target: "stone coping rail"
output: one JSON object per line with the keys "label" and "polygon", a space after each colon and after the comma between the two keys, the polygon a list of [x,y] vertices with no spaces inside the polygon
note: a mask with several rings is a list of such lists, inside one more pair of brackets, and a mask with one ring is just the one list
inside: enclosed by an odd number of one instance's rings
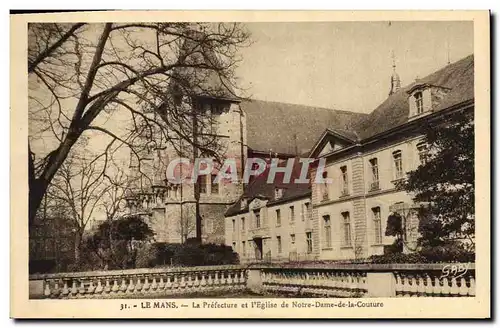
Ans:
{"label": "stone coping rail", "polygon": [[51,273],[45,274],[33,274],[29,275],[29,280],[57,279],[58,278],[74,278],[97,277],[133,275],[147,275],[152,274],[175,273],[207,271],[243,270],[247,268],[246,266],[238,265],[222,265],[218,266],[207,266],[185,267],[172,267],[150,268],[127,269],[121,270],[108,270],[94,271],[72,272]]}
{"label": "stone coping rail", "polygon": [[137,275],[171,273],[177,273],[199,271],[236,270],[249,269],[287,269],[310,270],[336,270],[381,272],[404,271],[440,271],[447,266],[455,266],[465,268],[469,271],[475,271],[475,263],[431,263],[409,264],[375,264],[371,263],[353,264],[327,263],[309,263],[305,264],[295,263],[250,263],[252,264],[240,265],[202,266],[188,267],[175,267],[145,268],[118,270],[86,271],[82,272],[70,272],[43,274],[33,274],[29,276],[29,280],[37,280],[63,278],[101,277],[108,276]]}
{"label": "stone coping rail", "polygon": [[247,265],[246,267],[266,269],[288,269],[319,270],[323,269],[325,270],[368,271],[380,272],[405,271],[439,271],[448,266],[455,266],[465,268],[469,271],[475,271],[475,263],[419,263],[405,264],[397,263],[385,264],[363,263],[358,264],[324,263],[313,263],[309,264],[291,263],[256,263]]}

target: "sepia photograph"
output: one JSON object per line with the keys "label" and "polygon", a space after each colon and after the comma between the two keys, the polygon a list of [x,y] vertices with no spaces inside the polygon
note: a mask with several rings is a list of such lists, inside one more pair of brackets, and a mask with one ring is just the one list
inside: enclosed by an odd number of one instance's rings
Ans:
{"label": "sepia photograph", "polygon": [[[417,309],[390,313],[406,302],[434,307],[433,317],[489,317],[489,189],[489,86],[489,12],[380,13],[357,19],[324,18],[318,14],[315,19],[243,20],[244,13],[206,16],[187,13],[162,20],[133,14],[111,16],[99,15],[44,14],[11,16],[11,23],[24,27],[10,33],[25,34],[17,60],[25,88],[17,99],[23,118],[11,120],[11,128],[25,124],[14,140],[22,151],[13,149],[10,161],[19,160],[10,175],[23,200],[19,215],[11,218],[13,238],[10,254],[21,254],[12,262],[11,275],[26,293],[11,288],[15,317],[93,317],[89,303],[96,317],[371,317],[384,310],[385,317],[423,316]],[[101,310],[103,299],[114,301]],[[477,163],[478,146],[485,146]],[[439,306],[452,310],[439,315]],[[475,107],[480,94],[482,107]]]}

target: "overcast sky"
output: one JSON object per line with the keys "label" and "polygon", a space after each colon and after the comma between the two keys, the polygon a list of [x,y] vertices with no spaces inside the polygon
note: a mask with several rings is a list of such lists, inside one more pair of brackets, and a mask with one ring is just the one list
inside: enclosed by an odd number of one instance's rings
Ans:
{"label": "overcast sky", "polygon": [[473,53],[473,22],[321,22],[319,23],[249,23],[247,26],[252,35],[253,44],[242,51],[243,61],[237,71],[241,86],[248,88],[247,95],[257,99],[303,104],[369,113],[387,97],[390,87],[390,78],[392,71],[391,51],[394,51],[398,73],[404,86],[446,65],[449,51],[450,62],[453,62]]}

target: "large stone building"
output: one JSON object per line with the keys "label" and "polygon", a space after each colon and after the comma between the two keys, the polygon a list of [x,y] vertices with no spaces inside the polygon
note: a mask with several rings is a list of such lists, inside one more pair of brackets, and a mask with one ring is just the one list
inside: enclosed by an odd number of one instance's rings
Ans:
{"label": "large stone building", "polygon": [[[233,245],[243,261],[265,258],[272,260],[314,259],[345,260],[363,258],[384,252],[384,247],[393,243],[393,237],[384,236],[389,214],[397,212],[405,221],[404,250],[409,251],[415,248],[418,224],[411,195],[395,189],[395,183],[404,177],[407,172],[416,169],[426,155],[427,147],[422,141],[423,127],[432,121],[438,121],[450,113],[474,110],[474,59],[472,55],[448,65],[424,78],[402,87],[395,70],[392,76],[389,97],[367,116],[356,116],[356,121],[347,129],[328,124],[322,134],[310,148],[309,157],[326,159],[324,176],[332,179],[333,183],[311,184],[310,189],[293,185],[283,186],[267,185],[256,181],[248,186],[240,198],[226,213],[226,244]],[[317,173],[312,169],[311,176]],[[296,138],[301,141],[300,133]]]}
{"label": "large stone building", "polygon": [[[189,124],[197,127],[189,127],[197,133],[195,137],[222,157],[236,159],[237,171],[241,172],[247,158],[289,158],[308,152],[325,129],[331,127],[341,130],[348,130],[365,115],[353,112],[258,100],[239,100],[219,77],[208,74],[205,78],[191,89],[189,94],[183,90],[183,86],[173,85],[170,92],[174,95],[176,108],[171,114],[158,111],[150,113],[152,119],[176,122],[176,113],[196,110],[200,115],[200,119]],[[130,213],[144,214],[156,234],[155,239],[160,242],[182,242],[197,235],[196,229],[200,229],[203,242],[225,243],[224,213],[234,202],[238,200],[244,189],[243,183],[214,183],[216,169],[209,175],[200,176],[197,183],[172,184],[166,181],[166,172],[168,164],[181,157],[187,158],[193,164],[195,158],[207,157],[203,150],[194,148],[186,140],[173,143],[171,139],[169,143],[154,142],[148,146],[137,156],[131,156],[130,170],[133,183],[132,192],[127,199]],[[180,71],[179,75],[186,74],[186,83],[190,82],[191,72]],[[196,212],[201,216],[201,225],[196,224]],[[186,60],[198,60],[187,55]],[[186,124],[182,124],[178,129],[186,129]]]}

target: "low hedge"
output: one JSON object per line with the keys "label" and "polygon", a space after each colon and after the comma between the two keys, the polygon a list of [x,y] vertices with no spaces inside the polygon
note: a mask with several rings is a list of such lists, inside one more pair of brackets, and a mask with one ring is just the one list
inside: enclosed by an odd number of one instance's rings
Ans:
{"label": "low hedge", "polygon": [[145,245],[138,250],[136,265],[137,268],[146,267],[152,267],[168,265],[179,266],[193,266],[220,265],[239,264],[239,259],[238,254],[233,251],[232,247],[224,245],[212,244],[182,243],[155,243]]}
{"label": "low hedge", "polygon": [[380,255],[374,255],[369,258],[369,262],[378,264],[401,263],[456,263],[475,262],[475,253],[462,250],[439,246],[430,248],[423,249],[416,253],[395,253]]}

